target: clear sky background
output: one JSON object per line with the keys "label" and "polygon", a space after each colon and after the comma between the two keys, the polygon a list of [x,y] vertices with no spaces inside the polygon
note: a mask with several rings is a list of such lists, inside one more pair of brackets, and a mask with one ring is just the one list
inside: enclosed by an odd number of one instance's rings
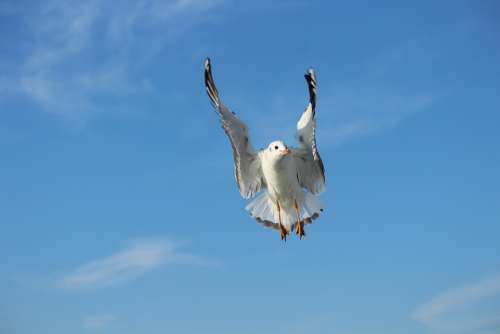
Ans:
{"label": "clear sky background", "polygon": [[[500,7],[499,1],[355,1],[346,2],[193,0],[155,1],[1,1],[0,10],[0,333],[15,334],[105,333],[110,334],[208,333],[463,334],[499,334],[500,330]],[[249,217],[235,184],[230,146],[206,97],[203,84],[203,59],[212,56],[214,76],[224,101],[250,126],[252,143],[259,148],[278,138],[293,144],[294,127],[308,100],[304,72],[310,65],[316,69],[318,80],[318,145],[326,167],[327,191],[322,195],[326,213],[307,230],[307,238],[280,242],[278,233],[258,225]]]}

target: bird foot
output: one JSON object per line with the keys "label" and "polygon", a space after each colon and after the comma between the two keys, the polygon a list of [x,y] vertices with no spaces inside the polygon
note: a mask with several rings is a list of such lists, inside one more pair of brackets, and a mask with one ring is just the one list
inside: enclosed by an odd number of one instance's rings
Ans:
{"label": "bird foot", "polygon": [[303,239],[301,238],[306,235],[305,232],[304,227],[304,223],[305,222],[301,221],[297,223],[296,228],[296,233],[299,237],[299,239]]}
{"label": "bird foot", "polygon": [[286,243],[286,238],[288,233],[284,226],[280,223],[279,225],[280,233],[280,237],[282,241],[283,239]]}

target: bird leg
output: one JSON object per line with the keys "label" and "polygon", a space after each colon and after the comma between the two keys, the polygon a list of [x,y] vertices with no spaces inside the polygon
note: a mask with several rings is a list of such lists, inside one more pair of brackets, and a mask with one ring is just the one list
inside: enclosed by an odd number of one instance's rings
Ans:
{"label": "bird leg", "polygon": [[283,225],[281,219],[281,208],[278,200],[277,202],[278,214],[279,221],[280,237],[280,238],[286,242],[286,238],[288,233],[284,226]]}
{"label": "bird leg", "polygon": [[297,216],[296,234],[298,235],[300,239],[304,236],[305,236],[304,226],[304,222],[300,220],[300,213],[298,204],[296,200],[294,200],[294,205],[296,210]]}

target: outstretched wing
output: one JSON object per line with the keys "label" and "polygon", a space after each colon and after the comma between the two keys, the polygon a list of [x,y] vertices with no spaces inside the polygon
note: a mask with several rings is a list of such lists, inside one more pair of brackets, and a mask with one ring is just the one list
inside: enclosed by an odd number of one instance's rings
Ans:
{"label": "outstretched wing", "polygon": [[220,98],[212,76],[210,58],[205,59],[205,84],[206,90],[211,102],[220,118],[222,126],[230,141],[233,150],[234,166],[235,176],[240,193],[244,198],[248,198],[252,197],[263,188],[266,186],[262,175],[260,158],[253,148],[249,141],[248,130],[245,124],[232,112],[223,104]]}
{"label": "outstretched wing", "polygon": [[323,191],[325,186],[325,181],[324,166],[317,148],[315,135],[316,127],[316,115],[315,111],[316,103],[316,77],[313,69],[309,69],[304,76],[307,81],[310,99],[307,107],[297,124],[297,131],[296,135],[300,145],[299,148],[293,151],[296,163],[298,167],[298,178],[301,185],[312,193],[317,194]]}

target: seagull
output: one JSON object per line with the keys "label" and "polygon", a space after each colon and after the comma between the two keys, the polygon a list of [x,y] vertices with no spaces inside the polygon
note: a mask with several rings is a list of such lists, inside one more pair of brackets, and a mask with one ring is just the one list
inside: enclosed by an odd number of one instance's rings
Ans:
{"label": "seagull", "polygon": [[212,75],[211,63],[210,58],[206,58],[204,66],[205,87],[210,101],[219,117],[223,128],[230,141],[233,151],[235,179],[240,193],[243,198],[249,199],[261,192],[252,202],[247,205],[246,209],[257,222],[279,231],[281,240],[286,241],[287,235],[293,231],[302,239],[305,234],[304,225],[309,224],[320,216],[323,210],[317,195],[325,190],[325,175],[324,166],[317,148],[315,135],[316,129],[316,75],[312,68],[308,69],[304,76],[308,85],[309,97],[309,102],[297,124],[296,137],[299,143],[299,148],[291,148],[282,141],[278,140],[271,142],[268,147],[257,151],[251,145],[247,126],[231,111],[222,103]]}

